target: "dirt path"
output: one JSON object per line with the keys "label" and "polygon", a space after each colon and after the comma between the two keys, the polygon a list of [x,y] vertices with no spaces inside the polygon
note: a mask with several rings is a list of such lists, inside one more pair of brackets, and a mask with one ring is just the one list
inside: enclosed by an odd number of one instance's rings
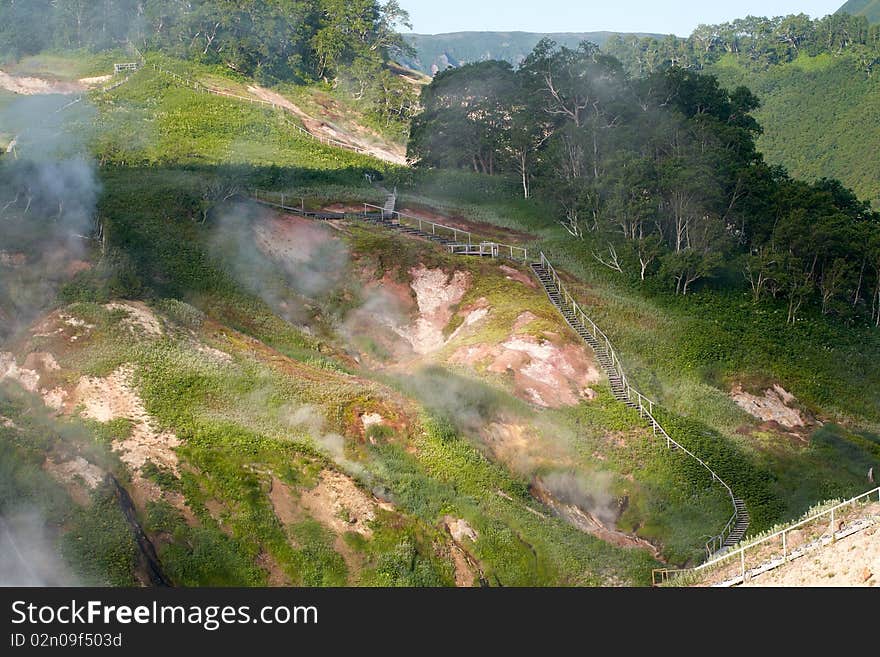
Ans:
{"label": "dirt path", "polygon": [[855,586],[875,587],[880,586],[880,526],[876,525],[871,528],[844,538],[813,553],[798,559],[775,570],[756,577],[743,586],[809,586],[813,587],[820,586],[846,587]]}
{"label": "dirt path", "polygon": [[401,165],[407,164],[405,154],[401,148],[381,148],[347,132],[311,116],[294,103],[280,94],[256,85],[250,85],[247,90],[253,95],[262,100],[278,105],[301,120],[306,130],[315,137],[332,139],[340,142],[350,147],[359,149],[379,159]]}

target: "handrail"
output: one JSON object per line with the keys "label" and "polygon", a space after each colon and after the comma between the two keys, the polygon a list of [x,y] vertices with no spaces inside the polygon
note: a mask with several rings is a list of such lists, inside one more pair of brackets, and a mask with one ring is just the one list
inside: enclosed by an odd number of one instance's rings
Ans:
{"label": "handrail", "polygon": [[471,244],[473,236],[471,232],[434,222],[394,210],[389,213],[382,207],[364,202],[364,215],[369,214],[368,209],[378,210],[383,214],[383,218],[389,214],[392,222],[396,219],[398,224],[405,225],[404,220],[415,223],[421,232],[428,232],[423,229],[424,225],[430,228],[432,234],[436,234],[437,229],[454,233],[453,237],[457,242],[459,239],[459,235],[465,236],[468,244]]}
{"label": "handrail", "polygon": [[[415,216],[397,211],[388,212],[382,207],[364,202],[365,214],[368,214],[367,210],[371,208],[382,212],[384,216],[390,213],[392,221],[396,218],[399,225],[410,225],[422,232],[427,233],[426,226],[430,229],[431,235],[437,235],[437,229],[452,232],[454,238],[458,243],[459,235],[466,236],[468,246],[473,244],[475,236],[469,231],[448,226]],[[510,259],[526,262],[528,258],[528,248],[484,240],[480,244],[491,244],[495,246],[495,251],[499,252],[503,250],[508,252]]]}
{"label": "handrail", "polygon": [[[787,534],[803,526],[814,522],[825,516],[830,515],[831,542],[836,540],[838,533],[835,529],[835,512],[842,508],[856,504],[863,499],[867,501],[875,495],[880,503],[880,486],[873,489],[810,515],[777,531],[748,543],[742,544],[720,556],[690,569],[655,569],[651,575],[656,586],[658,579],[662,582],[670,581],[671,575],[680,576],[687,573],[696,573],[711,568],[738,556],[741,570],[739,576],[724,581],[720,585],[733,585],[745,581],[747,573],[760,574],[773,569],[805,554],[808,549],[825,545],[824,534],[818,539],[800,549],[796,548],[790,550],[787,541]],[[770,559],[750,568],[746,567],[745,555],[747,551],[782,537],[782,555],[771,556]],[[874,522],[842,530],[844,536],[872,525]]]}
{"label": "handrail", "polygon": [[[397,211],[388,212],[385,208],[369,203],[363,202],[364,212],[356,217],[361,218],[367,218],[380,213],[383,218],[390,215],[392,223],[396,220],[398,225],[411,227],[427,235],[442,235],[444,231],[449,233],[457,243],[460,236],[466,237],[467,241],[463,246],[472,248],[475,243],[481,246],[479,255],[490,255],[494,257],[508,257],[512,260],[528,262],[528,248],[485,240],[475,241],[475,236],[469,231],[449,226]],[[273,192],[255,189],[250,192],[257,201],[304,215],[308,215],[304,208],[304,199],[300,197],[291,197],[300,199],[300,208],[285,205],[285,194],[281,192]],[[453,244],[448,247],[460,247],[460,244]],[[456,252],[461,252],[462,248],[458,248]]]}
{"label": "handrail", "polygon": [[875,494],[878,494],[878,502],[880,502],[880,485],[878,487],[839,503],[832,507],[815,513],[774,533],[738,547],[734,550],[726,553],[721,556],[706,562],[690,570],[697,571],[705,569],[771,540],[781,536],[821,517],[830,514],[832,523],[834,518],[834,512],[840,508],[854,504],[863,498],[867,498]]}
{"label": "handrail", "polygon": [[629,401],[637,403],[641,415],[649,419],[655,436],[658,432],[666,440],[667,448],[675,447],[681,450],[696,461],[711,474],[713,481],[719,482],[727,492],[735,511],[719,534],[711,538],[706,547],[710,556],[716,551],[715,544],[720,550],[726,538],[733,530],[739,515],[736,498],[730,486],[705,462],[671,437],[654,415],[655,402],[645,396],[632,385],[626,375],[621,362],[608,337],[586,314],[565,287],[556,271],[542,251],[540,257],[541,266],[549,272],[560,293],[561,301],[567,304],[584,325],[590,329],[593,336],[600,344],[604,341],[605,350],[611,361],[611,366],[619,376]]}

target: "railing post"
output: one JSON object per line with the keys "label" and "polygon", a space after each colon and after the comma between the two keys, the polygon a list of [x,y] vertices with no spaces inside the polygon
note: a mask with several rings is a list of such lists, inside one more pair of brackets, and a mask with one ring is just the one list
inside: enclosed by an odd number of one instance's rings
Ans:
{"label": "railing post", "polygon": [[782,536],[783,556],[784,562],[787,562],[787,543],[786,536],[787,532],[785,530],[782,532]]}
{"label": "railing post", "polygon": [[740,550],[741,558],[741,570],[743,583],[745,583],[745,563],[744,552],[745,548],[743,546]]}
{"label": "railing post", "polygon": [[835,540],[836,529],[835,528],[835,509],[836,508],[832,507],[831,512],[831,534],[832,542],[836,541]]}

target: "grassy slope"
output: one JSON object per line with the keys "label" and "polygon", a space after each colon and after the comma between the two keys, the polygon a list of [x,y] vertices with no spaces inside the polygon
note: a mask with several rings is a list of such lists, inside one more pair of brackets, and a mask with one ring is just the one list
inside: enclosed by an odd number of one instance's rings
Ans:
{"label": "grassy slope", "polygon": [[97,136],[97,149],[105,159],[121,163],[166,163],[243,164],[295,166],[317,170],[332,170],[350,167],[374,168],[383,166],[372,158],[324,146],[295,131],[271,111],[230,99],[198,93],[149,68],[145,68],[136,74],[130,82],[95,99],[101,118]]}
{"label": "grassy slope", "polygon": [[[182,326],[168,338],[131,348],[129,336],[114,326],[114,318],[99,306],[88,303],[72,307],[70,311],[107,331],[83,345],[74,362],[66,361],[61,365],[103,376],[123,362],[135,360],[148,409],[186,441],[179,454],[195,473],[183,477],[182,488],[203,526],[199,532],[189,529],[166,508],[153,508],[146,520],[154,532],[172,533],[176,540],[161,553],[176,581],[187,583],[259,583],[263,581],[252,565],[254,555],[266,549],[295,582],[311,584],[368,583],[447,584],[448,566],[426,547],[440,538],[435,527],[447,513],[466,518],[482,536],[472,548],[492,580],[506,584],[591,584],[614,577],[621,581],[643,583],[651,562],[644,553],[613,548],[552,519],[540,520],[525,508],[530,505],[524,482],[487,461],[461,436],[441,420],[414,417],[405,432],[370,448],[347,442],[346,456],[366,468],[365,480],[372,488],[384,488],[406,516],[388,516],[388,527],[379,521],[374,543],[353,542],[370,564],[357,578],[348,579],[324,541],[319,557],[290,551],[263,495],[266,469],[271,469],[292,486],[308,487],[314,481],[316,453],[308,437],[292,440],[277,415],[277,408],[292,404],[312,404],[324,409],[329,417],[347,417],[354,405],[366,410],[382,396],[374,389],[346,381],[333,371],[308,365],[324,350],[292,332],[288,344],[280,344],[276,329],[268,332],[278,348],[298,357],[281,371],[249,358],[251,349],[233,350],[236,362],[227,366],[210,365],[196,355]],[[175,222],[171,231],[164,213],[175,207],[172,197],[149,205],[163,208],[161,215],[125,212],[127,177],[119,171],[105,181],[106,197],[101,209],[111,223],[112,243],[137,256],[133,278],[150,284],[175,278],[174,289],[182,296],[203,298],[204,308],[224,323],[238,323],[243,315],[251,320],[240,328],[260,336],[259,326],[277,321],[268,309],[240,294],[211,261],[197,255],[205,236],[185,219]],[[426,561],[405,579],[387,579],[389,572],[410,573],[403,565],[382,566],[396,555],[405,538]],[[189,542],[217,552],[224,567],[212,572],[173,546]],[[217,499],[227,510],[233,541],[225,540],[201,499]],[[84,278],[70,290],[84,297],[96,287]],[[137,183],[153,190],[162,187],[139,174]],[[618,426],[630,426],[633,418],[617,418]],[[229,350],[229,339],[213,343]],[[179,248],[183,234],[191,247]],[[605,425],[600,412],[592,421]],[[164,191],[179,194],[172,184]],[[397,530],[402,521],[408,533]],[[514,501],[495,494],[500,490]],[[198,332],[209,341],[211,333]]]}
{"label": "grassy slope", "polygon": [[[784,309],[770,306],[754,307],[744,292],[704,292],[684,299],[620,285],[609,272],[593,261],[589,243],[570,240],[559,227],[547,221],[547,211],[533,203],[515,199],[515,183],[462,174],[434,173],[415,178],[406,189],[406,198],[436,204],[483,221],[535,233],[540,238],[534,247],[544,249],[551,259],[583,281],[578,291],[594,318],[614,340],[632,376],[644,392],[690,420],[679,427],[684,441],[717,465],[719,471],[748,501],[756,532],[784,518],[796,517],[817,500],[860,493],[868,484],[864,473],[880,456],[880,371],[874,366],[880,356],[880,336],[873,329],[841,326],[830,320],[813,317],[792,326],[786,325]],[[778,381],[807,407],[831,421],[815,431],[808,446],[776,434],[766,434],[726,396],[734,380],[756,388],[765,382]],[[749,427],[749,436],[736,431],[742,426]]]}
{"label": "grassy slope", "polygon": [[[540,207],[516,200],[515,185],[479,177],[439,174],[419,177],[365,158],[295,139],[258,109],[196,94],[143,71],[128,84],[98,102],[102,118],[94,143],[107,162],[151,162],[152,169],[105,168],[100,214],[105,218],[114,266],[83,275],[66,290],[66,300],[104,300],[114,297],[148,297],[161,309],[167,297],[190,301],[212,314],[214,320],[262,340],[315,375],[338,368],[329,351],[283,322],[262,302],[247,294],[203,249],[205,228],[199,224],[201,192],[221,167],[254,162],[284,166],[236,169],[241,184],[320,193],[328,200],[374,198],[381,193],[363,183],[362,167],[382,169],[387,184],[400,183],[410,199],[461,210],[474,219],[534,232],[552,257],[590,284],[580,290],[615,340],[644,388],[692,420],[674,419],[677,437],[711,459],[725,477],[740,484],[759,529],[797,513],[815,500],[858,490],[875,439],[826,426],[805,449],[773,437],[742,437],[731,430],[747,420],[716,387],[732,376],[778,378],[809,406],[862,419],[864,427],[877,422],[876,341],[872,333],[858,334],[816,321],[789,328],[772,312],[755,323],[745,299],[708,297],[675,300],[618,287],[590,262],[588,249],[563,237]],[[257,469],[242,478],[242,467],[257,462],[275,468],[291,486],[313,483],[316,454],[304,443],[279,442],[272,404],[255,414],[241,415],[242,400],[259,380],[298,402],[315,402],[295,381],[262,362],[237,357],[234,367],[221,373],[192,357],[184,340],[171,338],[124,356],[108,336],[101,351],[77,365],[101,374],[121,358],[136,358],[149,410],[189,440],[180,455],[201,474],[184,477],[182,486],[204,526],[190,529],[168,507],[152,507],[144,519],[149,529],[175,538],[162,551],[177,579],[187,583],[257,583],[266,575],[253,565],[257,550],[267,548],[294,581],[322,583],[448,583],[450,563],[430,547],[442,514],[466,517],[482,535],[474,549],[490,576],[504,583],[596,583],[612,579],[644,583],[651,561],[644,553],[616,549],[581,534],[559,521],[542,521],[526,510],[525,482],[486,460],[472,441],[434,416],[418,419],[409,435],[350,452],[394,498],[403,515],[367,545],[349,538],[368,565],[354,578],[328,547],[331,538],[314,526],[280,528],[259,494],[267,482]],[[646,440],[616,450],[605,441],[606,431],[631,429],[633,422],[605,393],[599,403],[556,414],[551,420],[573,432],[585,465],[600,447],[618,476],[632,475],[631,508],[622,520],[651,538],[661,538],[679,559],[695,546],[690,536],[721,514],[707,498],[692,498],[701,473],[658,456]],[[220,499],[235,521],[229,537],[205,509],[206,499]],[[116,136],[120,130],[150,137],[132,148]],[[194,559],[180,545],[197,543],[208,560]],[[282,539],[289,528],[304,547],[291,551]],[[352,390],[339,398],[342,409],[360,394]],[[86,304],[78,312],[101,316],[101,308]],[[694,508],[705,509],[706,518],[694,518]],[[514,502],[488,491],[505,490]],[[103,318],[110,336],[113,318]],[[846,345],[829,351],[823,344]],[[499,294],[491,284],[482,292]],[[205,562],[222,564],[206,571]]]}
{"label": "grassy slope", "polygon": [[880,0],[849,0],[837,11],[848,13],[855,15],[863,15],[867,17],[869,21],[873,23],[880,22]]}
{"label": "grassy slope", "polygon": [[[101,171],[103,193],[99,209],[107,236],[108,255],[101,266],[82,274],[63,291],[63,301],[76,303],[69,310],[99,327],[97,335],[66,356],[62,364],[70,374],[105,375],[121,362],[134,362],[148,410],[187,442],[178,454],[187,465],[181,482],[155,470],[156,483],[183,494],[196,516],[196,524],[186,523],[170,505],[159,503],[142,510],[145,527],[160,540],[162,560],[175,582],[190,584],[258,584],[267,576],[254,562],[265,551],[292,582],[307,584],[442,584],[451,582],[451,566],[438,523],[445,513],[467,518],[481,535],[473,549],[491,582],[510,584],[593,584],[610,581],[644,583],[653,560],[644,552],[611,547],[552,518],[544,520],[530,512],[526,481],[491,463],[467,440],[440,418],[414,415],[406,433],[372,447],[349,445],[347,455],[367,467],[370,486],[377,486],[393,498],[400,513],[379,517],[373,541],[342,537],[362,559],[363,568],[350,573],[325,530],[306,519],[297,527],[282,527],[271,513],[265,494],[268,469],[296,490],[314,485],[316,467],[333,467],[307,437],[291,442],[277,421],[278,404],[316,404],[344,417],[371,392],[369,386],[339,385],[336,370],[345,369],[325,346],[282,321],[267,305],[246,292],[205,249],[210,225],[199,224],[202,191],[222,167],[258,162],[287,165],[237,170],[242,185],[289,186],[294,181],[325,191],[356,188],[364,169],[387,168],[373,160],[292,138],[259,110],[174,87],[145,69],[119,90],[96,99],[100,115],[92,143],[108,165]],[[254,358],[253,349],[235,350],[235,364],[221,369],[194,353],[189,330],[210,341],[214,333],[200,333],[197,311],[162,300],[185,299],[211,313],[208,321],[240,330],[276,349],[288,372]],[[134,341],[119,325],[120,317],[96,304],[116,297],[149,298],[173,330],[162,340]],[[628,522],[645,525],[650,536],[670,535],[670,529],[652,514],[666,504],[661,497],[635,492]],[[604,417],[599,407],[592,416],[571,418],[570,423],[629,426],[634,418]],[[643,467],[663,478],[676,475],[655,453],[642,456]],[[254,405],[254,391],[272,390],[265,405]],[[680,555],[694,547],[690,538],[673,547]],[[126,143],[119,135],[147,135],[143,142]],[[150,163],[151,168],[123,168],[121,162]],[[305,374],[325,383],[303,387]],[[88,536],[101,541],[100,529],[91,527]],[[165,168],[172,158],[188,168]],[[297,547],[284,540],[290,531]]]}
{"label": "grassy slope", "polygon": [[[403,200],[459,210],[472,219],[540,234],[539,245],[588,284],[581,289],[597,318],[615,338],[640,386],[682,415],[692,416],[716,437],[715,443],[731,447],[723,457],[734,462],[742,455],[751,472],[738,475],[754,482],[756,527],[799,513],[814,501],[859,490],[874,448],[850,430],[825,427],[805,449],[770,436],[764,445],[759,436],[743,437],[735,429],[752,422],[725,395],[734,379],[750,384],[777,379],[809,408],[842,421],[850,417],[870,435],[876,434],[880,413],[880,399],[870,391],[880,388],[877,369],[873,367],[880,349],[875,331],[840,327],[824,320],[807,320],[794,327],[786,326],[781,309],[770,307],[753,308],[745,296],[734,293],[697,295],[683,300],[640,290],[621,289],[589,256],[588,247],[569,240],[547,220],[546,209],[516,199],[516,187],[503,181],[456,174],[433,173],[425,176],[385,166],[386,185],[399,184],[406,195]],[[290,169],[251,175],[261,185],[331,200],[375,199],[378,192],[347,166],[355,164],[345,152],[341,160],[324,165],[343,167],[341,172]],[[287,162],[309,164],[309,155],[278,149],[271,155]],[[222,139],[235,129],[227,123],[211,134],[211,139]],[[192,118],[196,121],[199,97],[191,93]],[[221,162],[233,157],[228,152],[219,156]],[[731,477],[737,473],[736,465],[729,465]],[[136,93],[140,81],[125,93]],[[190,93],[173,89],[165,94]],[[156,84],[148,77],[144,84]]]}
{"label": "grassy slope", "polygon": [[758,145],[769,162],[784,165],[794,176],[810,179],[825,177],[837,178],[856,191],[861,198],[871,200],[875,206],[880,206],[880,135],[876,128],[880,121],[880,78],[859,70],[851,59],[825,55],[813,58],[802,56],[793,63],[774,67],[766,71],[749,71],[738,65],[732,56],[727,56],[709,69],[727,87],[747,85],[764,103],[755,115],[766,130]]}

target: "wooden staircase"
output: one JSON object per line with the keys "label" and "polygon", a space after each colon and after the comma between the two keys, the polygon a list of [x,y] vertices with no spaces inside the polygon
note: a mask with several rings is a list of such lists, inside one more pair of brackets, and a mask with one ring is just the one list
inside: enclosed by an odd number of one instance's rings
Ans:
{"label": "wooden staircase", "polygon": [[732,530],[722,543],[722,550],[725,550],[739,543],[744,538],[749,526],[750,518],[744,501],[738,498],[734,498],[734,503],[736,510],[737,519]]}
{"label": "wooden staircase", "polygon": [[385,209],[380,213],[374,213],[359,215],[358,218],[384,227],[401,233],[405,235],[420,237],[444,246],[456,243],[456,241],[444,235],[438,235],[407,225],[393,221],[393,211],[386,216]]}
{"label": "wooden staircase", "polygon": [[[665,440],[668,449],[681,451],[704,467],[715,481],[724,487],[730,497],[734,512],[721,532],[705,544],[709,556],[719,555],[741,541],[748,530],[750,519],[745,503],[734,495],[731,488],[701,459],[671,437],[654,417],[654,403],[643,395],[630,384],[608,337],[590,320],[563,286],[551,265],[542,252],[540,262],[531,263],[531,269],[552,302],[572,329],[592,348],[600,365],[607,374],[613,395],[620,402],[637,411],[651,428],[656,438]],[[252,198],[262,204],[280,208],[285,211],[320,220],[353,219],[370,222],[406,235],[417,236],[444,246],[450,253],[461,255],[488,255],[494,258],[507,258],[519,262],[528,262],[528,253],[525,248],[489,242],[472,243],[472,235],[466,231],[445,226],[400,213],[395,210],[396,194],[388,194],[382,207],[365,204],[363,213],[308,212],[303,209],[286,205],[284,194],[254,190]],[[465,244],[461,239],[464,235],[468,238]]]}
{"label": "wooden staircase", "polygon": [[741,541],[748,530],[750,518],[744,501],[734,496],[727,485],[702,461],[669,437],[653,416],[653,402],[648,401],[630,387],[607,339],[603,340],[586,326],[572,306],[565,302],[562,291],[557,283],[553,273],[545,263],[542,254],[542,261],[530,265],[531,269],[552,302],[568,324],[593,350],[599,363],[608,377],[612,393],[616,399],[627,406],[636,410],[642,418],[647,420],[655,435],[660,431],[666,439],[668,447],[673,450],[680,449],[699,461],[712,475],[713,479],[721,482],[730,494],[734,509],[734,513],[721,533],[706,545],[709,556],[720,554]]}

